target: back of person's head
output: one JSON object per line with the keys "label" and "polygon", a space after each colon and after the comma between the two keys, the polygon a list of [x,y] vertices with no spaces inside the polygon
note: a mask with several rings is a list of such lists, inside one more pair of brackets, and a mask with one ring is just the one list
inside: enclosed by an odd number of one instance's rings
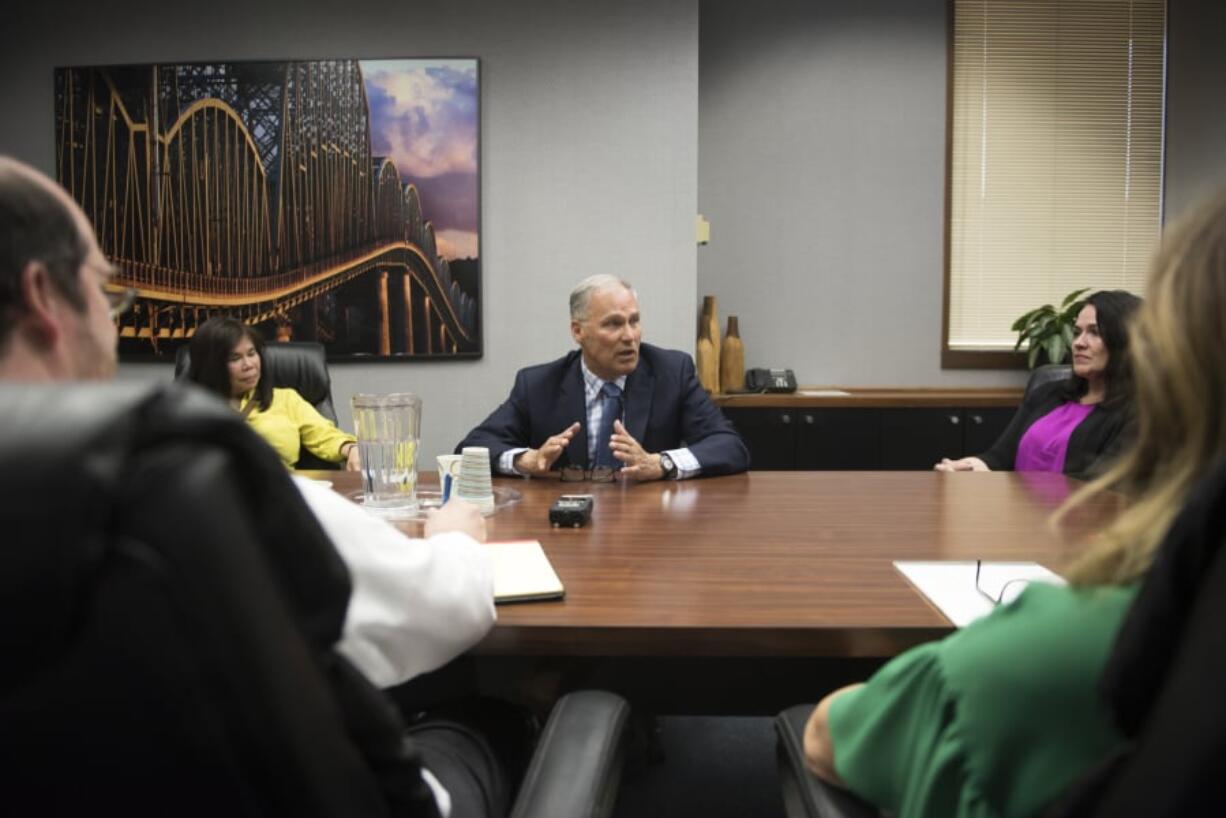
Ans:
{"label": "back of person's head", "polygon": [[[1132,402],[1134,389],[1131,358],[1129,354],[1130,338],[1129,326],[1142,302],[1140,298],[1124,290],[1104,290],[1093,293],[1082,302],[1082,306],[1094,306],[1099,334],[1108,352],[1107,366],[1104,374],[1107,387],[1107,395],[1103,406],[1112,409],[1120,408]],[[1084,395],[1088,387],[1087,381],[1072,374],[1072,390],[1075,396]]]}
{"label": "back of person's head", "polygon": [[229,316],[219,316],[207,320],[197,328],[190,342],[190,364],[186,377],[227,400],[231,399],[231,380],[228,363],[231,355],[242,340],[250,339],[261,359],[260,379],[256,388],[255,400],[261,409],[266,409],[271,402],[272,382],[266,375],[264,367],[265,349],[263,338],[255,328]]}
{"label": "back of person's head", "polygon": [[57,292],[73,307],[84,312],[86,304],[80,285],[79,271],[89,251],[72,213],[44,180],[29,168],[9,158],[0,157],[0,352],[4,349],[15,325],[25,309],[22,288],[22,273],[31,262],[42,262]]}
{"label": "back of person's head", "polygon": [[1121,490],[1133,496],[1130,506],[1073,567],[1069,579],[1077,584],[1120,583],[1134,580],[1147,570],[1154,552],[1196,481],[1216,459],[1226,453],[1226,191],[1195,209],[1167,230],[1149,277],[1146,298],[1131,325],[1130,355],[1136,395],[1136,440],[1112,469],[1072,498],[1063,512],[1104,490]]}

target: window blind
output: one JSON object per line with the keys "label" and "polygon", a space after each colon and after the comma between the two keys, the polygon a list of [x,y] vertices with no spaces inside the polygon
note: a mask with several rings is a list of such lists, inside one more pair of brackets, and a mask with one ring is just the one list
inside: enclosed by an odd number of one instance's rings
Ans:
{"label": "window blind", "polygon": [[954,0],[949,209],[948,349],[953,350],[1010,350],[1017,337],[1009,327],[1021,313],[1082,287],[1124,289],[1141,294],[1146,269],[1160,237],[1165,29],[1165,0]]}

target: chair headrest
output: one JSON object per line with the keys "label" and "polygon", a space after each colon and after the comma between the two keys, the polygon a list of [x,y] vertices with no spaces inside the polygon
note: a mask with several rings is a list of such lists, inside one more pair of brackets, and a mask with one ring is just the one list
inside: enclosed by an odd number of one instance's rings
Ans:
{"label": "chair headrest", "polygon": [[151,383],[64,383],[44,384],[0,383],[0,409],[7,421],[0,428],[0,461],[21,466],[18,472],[1,475],[7,500],[54,504],[62,502],[46,490],[56,485],[62,497],[111,478],[140,440],[159,433],[169,418],[176,416],[200,424],[233,424],[235,416],[221,401],[199,389]]}
{"label": "chair headrest", "polygon": [[1070,364],[1046,364],[1033,369],[1025,388],[1025,397],[1029,396],[1037,389],[1048,384],[1067,380],[1071,377],[1072,368]]}

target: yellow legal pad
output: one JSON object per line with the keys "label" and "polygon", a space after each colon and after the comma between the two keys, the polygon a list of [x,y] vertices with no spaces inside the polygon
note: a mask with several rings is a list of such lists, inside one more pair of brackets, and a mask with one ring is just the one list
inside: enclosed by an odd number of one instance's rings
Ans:
{"label": "yellow legal pad", "polygon": [[495,603],[504,603],[559,599],[564,597],[565,589],[538,541],[487,542],[486,547],[491,555],[494,572]]}

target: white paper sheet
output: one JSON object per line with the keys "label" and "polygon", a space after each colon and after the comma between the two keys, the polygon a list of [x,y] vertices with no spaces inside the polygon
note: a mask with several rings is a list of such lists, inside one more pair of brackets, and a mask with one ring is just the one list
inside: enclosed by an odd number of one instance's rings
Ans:
{"label": "white paper sheet", "polygon": [[[960,628],[991,612],[996,605],[977,590],[975,579],[976,561],[894,561],[895,567],[939,609],[955,626]],[[1036,562],[995,562],[983,561],[978,588],[993,598],[1000,598],[1003,590],[1003,602],[1008,603],[1023,591],[1028,582],[1045,582],[1058,585],[1065,585],[1065,580]]]}

